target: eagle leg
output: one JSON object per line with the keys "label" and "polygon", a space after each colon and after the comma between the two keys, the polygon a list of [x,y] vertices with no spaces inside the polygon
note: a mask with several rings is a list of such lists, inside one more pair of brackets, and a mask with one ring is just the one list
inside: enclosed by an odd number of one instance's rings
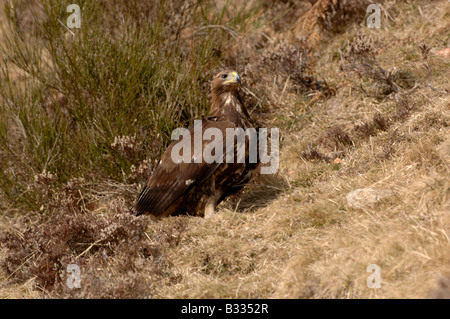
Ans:
{"label": "eagle leg", "polygon": [[224,193],[220,190],[216,190],[213,196],[207,198],[204,213],[204,217],[206,218],[210,217],[215,214],[215,210],[220,198],[223,194]]}
{"label": "eagle leg", "polygon": [[216,201],[214,196],[213,196],[209,198],[208,197],[207,203],[206,201],[204,216],[206,218],[212,217],[214,215],[215,211]]}

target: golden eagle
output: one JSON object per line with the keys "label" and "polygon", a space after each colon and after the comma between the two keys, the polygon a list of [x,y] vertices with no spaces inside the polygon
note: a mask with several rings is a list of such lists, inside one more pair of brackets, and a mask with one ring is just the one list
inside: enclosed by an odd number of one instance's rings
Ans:
{"label": "golden eagle", "polygon": [[[212,104],[210,116],[196,121],[194,125],[184,131],[177,141],[172,142],[166,150],[159,163],[145,185],[131,211],[134,215],[149,214],[159,217],[182,214],[198,216],[211,216],[215,211],[216,205],[228,196],[238,192],[250,179],[253,171],[258,165],[258,156],[254,142],[258,138],[248,132],[256,134],[247,111],[238,92],[241,80],[237,72],[228,70],[217,73],[211,84]],[[211,156],[202,157],[208,151]],[[201,136],[201,142],[197,139]]]}

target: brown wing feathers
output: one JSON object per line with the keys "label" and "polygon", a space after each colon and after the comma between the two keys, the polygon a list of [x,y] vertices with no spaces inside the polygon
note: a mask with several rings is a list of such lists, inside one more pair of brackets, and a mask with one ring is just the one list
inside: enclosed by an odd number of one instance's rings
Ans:
{"label": "brown wing feathers", "polygon": [[[174,144],[171,144],[165,153],[160,163],[153,174],[151,175],[132,210],[134,214],[139,215],[147,212],[158,217],[174,202],[181,196],[190,189],[201,183],[206,179],[210,177],[218,167],[220,163],[194,163],[191,157],[191,163],[183,163],[177,164],[172,161],[169,155]],[[203,131],[212,126],[210,121],[206,119],[202,122]],[[223,122],[216,127],[233,126],[232,123]],[[191,145],[193,145],[193,128],[188,129],[191,131]],[[224,155],[226,145],[224,143]],[[185,183],[188,181],[193,181],[190,183]],[[193,155],[193,151],[190,153]]]}

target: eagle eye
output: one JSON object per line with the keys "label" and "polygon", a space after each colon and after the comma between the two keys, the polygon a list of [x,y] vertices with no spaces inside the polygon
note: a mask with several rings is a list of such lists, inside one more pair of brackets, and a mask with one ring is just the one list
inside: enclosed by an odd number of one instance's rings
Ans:
{"label": "eagle eye", "polygon": [[223,74],[222,73],[221,78],[225,78],[223,79],[227,78],[227,74]]}

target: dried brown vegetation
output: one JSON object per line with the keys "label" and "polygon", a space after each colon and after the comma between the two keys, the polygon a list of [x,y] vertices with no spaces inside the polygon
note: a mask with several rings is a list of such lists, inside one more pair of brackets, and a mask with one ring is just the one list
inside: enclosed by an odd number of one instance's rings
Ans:
{"label": "dried brown vegetation", "polygon": [[267,52],[262,56],[260,64],[262,69],[265,69],[266,72],[275,73],[282,78],[283,82],[291,81],[296,86],[300,88],[300,91],[306,92],[313,91],[317,91],[321,92],[323,97],[327,97],[333,95],[334,91],[329,87],[325,81],[320,81],[315,79],[313,73],[314,66],[312,60],[311,53],[307,48],[305,43],[300,43],[300,47],[296,44],[289,44],[285,42],[281,42],[271,51]]}
{"label": "dried brown vegetation", "polygon": [[[110,204],[107,212],[89,211],[83,212],[79,210],[63,209],[56,210],[47,218],[35,221],[21,220],[23,224],[28,224],[24,229],[18,228],[2,233],[0,240],[7,253],[0,263],[11,283],[23,283],[33,278],[34,287],[50,297],[107,298],[143,298],[152,296],[155,284],[160,280],[177,280],[176,276],[168,275],[165,271],[170,263],[164,254],[164,250],[178,243],[184,227],[182,221],[153,233],[148,231],[148,219],[131,216],[124,201],[119,198]],[[67,267],[71,264],[79,265],[82,273],[82,284],[80,289],[70,289],[66,284],[67,276]]]}
{"label": "dried brown vegetation", "polygon": [[383,95],[388,95],[393,92],[399,92],[399,87],[394,81],[394,76],[391,72],[387,71],[380,66],[376,59],[376,51],[374,47],[376,44],[371,43],[370,39],[364,36],[358,35],[350,45],[347,52],[343,58],[345,61],[341,68],[344,72],[349,71],[355,73],[362,78],[371,79],[377,87],[377,93],[379,88],[381,90]]}
{"label": "dried brown vegetation", "polygon": [[369,0],[315,0],[311,2],[311,8],[304,13],[298,20],[293,31],[293,37],[295,40],[299,39],[306,42],[309,48],[316,48],[320,41],[323,40],[323,34],[325,30],[339,33],[345,31],[348,25],[357,21],[362,21],[366,13],[367,6],[373,2]]}

